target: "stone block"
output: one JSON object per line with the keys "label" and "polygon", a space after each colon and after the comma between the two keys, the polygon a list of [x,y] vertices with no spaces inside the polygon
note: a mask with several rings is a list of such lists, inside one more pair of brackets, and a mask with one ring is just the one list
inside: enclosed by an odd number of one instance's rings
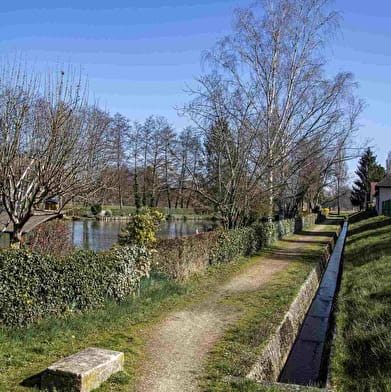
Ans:
{"label": "stone block", "polygon": [[41,380],[41,388],[51,391],[55,390],[59,392],[88,392],[97,388],[114,373],[123,370],[124,354],[119,352],[95,348],[88,348],[61,360],[49,366],[43,374]]}

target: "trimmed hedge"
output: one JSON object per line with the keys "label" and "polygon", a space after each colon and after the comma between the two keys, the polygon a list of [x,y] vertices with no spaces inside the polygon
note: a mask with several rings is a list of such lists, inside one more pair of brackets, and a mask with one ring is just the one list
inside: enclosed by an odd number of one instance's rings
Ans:
{"label": "trimmed hedge", "polygon": [[100,306],[109,299],[120,301],[137,289],[143,276],[148,276],[152,262],[153,268],[176,280],[185,280],[190,274],[203,270],[209,266],[231,262],[242,256],[249,256],[270,245],[277,239],[297,231],[308,225],[315,223],[316,215],[309,215],[303,218],[273,222],[260,222],[249,227],[226,231],[216,231],[183,238],[160,240],[157,244],[157,253],[144,247],[132,246],[117,247],[105,252],[78,250],[66,256],[60,257],[23,250],[0,250],[0,324],[11,325],[25,325],[51,315],[56,315]]}
{"label": "trimmed hedge", "polygon": [[115,248],[106,252],[82,251],[76,251],[63,258],[35,253],[24,250],[12,250],[0,251],[0,324],[13,325],[24,325],[48,316],[101,306],[108,299],[120,301],[136,290],[142,277],[149,274],[151,258],[151,251],[143,247],[128,246]]}
{"label": "trimmed hedge", "polygon": [[215,231],[200,234],[187,237],[174,238],[170,239],[160,239],[155,246],[157,251],[154,255],[152,263],[152,268],[163,273],[172,279],[182,281],[186,279],[192,273],[205,269],[209,264],[210,256],[218,240],[219,232]]}
{"label": "trimmed hedge", "polygon": [[188,278],[192,273],[201,271],[209,266],[231,262],[242,256],[250,256],[269,246],[275,241],[285,236],[296,232],[300,232],[305,227],[316,223],[318,218],[316,214],[311,214],[304,217],[300,217],[296,219],[290,219],[274,222],[259,222],[248,227],[231,230],[223,230],[205,233],[193,236],[171,239],[163,239],[159,240],[156,247],[157,251],[153,258],[152,268],[163,273],[172,279],[182,281]]}

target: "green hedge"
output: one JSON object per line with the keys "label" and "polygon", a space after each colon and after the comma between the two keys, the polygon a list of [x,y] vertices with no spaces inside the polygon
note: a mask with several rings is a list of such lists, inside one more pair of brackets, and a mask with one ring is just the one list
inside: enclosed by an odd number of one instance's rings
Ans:
{"label": "green hedge", "polygon": [[227,263],[235,260],[239,257],[251,255],[270,245],[277,239],[301,229],[306,225],[315,223],[315,216],[311,215],[304,218],[274,222],[260,222],[249,227],[226,231],[218,231],[182,238],[160,240],[157,244],[157,252],[152,256],[152,251],[142,247],[128,246],[115,248],[105,252],[78,250],[64,257],[36,253],[25,250],[0,250],[0,324],[15,325],[24,325],[48,316],[101,306],[108,299],[119,301],[135,291],[143,276],[148,276],[152,262],[153,268],[177,280],[184,280],[192,273],[203,270],[210,265]]}
{"label": "green hedge", "polygon": [[252,255],[269,246],[276,240],[280,239],[286,235],[301,231],[305,227],[316,223],[317,219],[317,215],[311,214],[304,217],[300,217],[296,219],[290,219],[274,222],[258,222],[249,227],[242,228],[231,230],[223,230],[212,232],[204,233],[194,236],[171,239],[162,239],[157,242],[157,251],[153,259],[152,268],[167,275],[169,277],[176,280],[184,280],[189,277],[192,273],[202,271],[208,266],[226,263],[233,261],[242,256],[247,256]]}
{"label": "green hedge", "polygon": [[35,253],[24,250],[8,250],[0,251],[0,324],[13,325],[24,325],[40,319],[49,315],[53,315],[101,306],[107,299],[121,300],[136,290],[142,277],[149,274],[151,258],[151,252],[144,247],[129,247],[115,248],[107,252],[77,251],[63,258]]}

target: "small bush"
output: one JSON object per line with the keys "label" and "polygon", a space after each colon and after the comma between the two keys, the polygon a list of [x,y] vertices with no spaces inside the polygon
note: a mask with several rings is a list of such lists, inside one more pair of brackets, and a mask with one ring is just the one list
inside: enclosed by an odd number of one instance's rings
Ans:
{"label": "small bush", "polygon": [[144,247],[127,246],[120,248],[115,248],[106,252],[99,252],[78,250],[63,258],[59,258],[52,255],[44,255],[23,250],[14,250],[0,251],[0,322],[9,325],[21,325],[33,322],[49,315],[57,315],[65,312],[92,308],[100,306],[108,299],[120,301],[137,289],[143,276],[148,276],[151,262],[151,250]]}
{"label": "small bush", "polygon": [[90,206],[90,211],[91,209],[92,214],[96,216],[97,215],[102,211],[102,207],[101,204],[95,203]]}
{"label": "small bush", "polygon": [[152,268],[157,271],[162,273],[172,279],[183,281],[189,277],[192,273],[201,271],[209,266],[212,253],[216,246],[217,240],[220,232],[208,232],[188,237],[159,239],[155,246],[156,252],[153,258]]}
{"label": "small bush", "polygon": [[147,245],[156,242],[156,233],[160,224],[164,219],[164,215],[159,211],[155,209],[144,209],[138,214],[134,215],[131,221],[126,224],[119,236],[119,244],[124,245],[128,244]]}

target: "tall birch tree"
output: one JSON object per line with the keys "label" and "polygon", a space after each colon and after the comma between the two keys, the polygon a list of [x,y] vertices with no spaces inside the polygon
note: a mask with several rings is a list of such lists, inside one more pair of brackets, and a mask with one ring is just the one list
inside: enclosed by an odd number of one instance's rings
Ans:
{"label": "tall birch tree", "polygon": [[233,226],[238,225],[257,197],[267,204],[267,216],[272,217],[274,213],[276,195],[288,181],[320,154],[326,154],[334,148],[336,139],[348,141],[356,129],[356,120],[362,108],[362,103],[353,96],[355,85],[351,73],[340,73],[332,77],[326,77],[324,70],[325,61],[324,48],[331,34],[338,26],[338,14],[329,10],[330,0],[260,0],[250,7],[238,9],[235,13],[234,32],[219,41],[213,49],[206,54],[205,61],[212,71],[198,79],[198,86],[190,91],[194,98],[183,110],[204,132],[207,138],[214,124],[225,122],[229,130],[229,146],[226,134],[221,134],[220,146],[227,154],[231,172],[230,189],[231,197],[222,205],[212,193],[206,195],[226,217],[227,223],[232,219],[226,216],[235,209]]}

